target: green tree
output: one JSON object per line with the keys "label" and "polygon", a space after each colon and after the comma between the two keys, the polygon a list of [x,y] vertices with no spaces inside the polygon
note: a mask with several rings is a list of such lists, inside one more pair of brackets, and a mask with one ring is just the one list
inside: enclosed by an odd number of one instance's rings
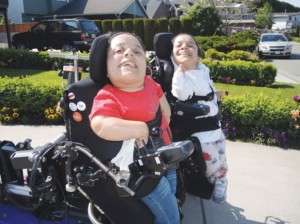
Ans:
{"label": "green tree", "polygon": [[255,24],[257,28],[262,29],[271,29],[273,24],[273,13],[272,15],[273,10],[271,5],[267,2],[266,2],[262,8],[258,8],[257,14],[255,16]]}
{"label": "green tree", "polygon": [[221,27],[222,23],[222,21],[217,10],[215,6],[208,1],[204,1],[202,2],[198,2],[196,3],[188,9],[185,15],[181,17],[181,19],[185,19],[186,18],[191,20],[192,22],[192,26],[194,31],[193,35],[200,35],[209,36],[217,34]]}
{"label": "green tree", "polygon": [[273,12],[279,13],[288,12],[298,12],[300,9],[299,7],[296,7],[286,2],[283,2],[279,0],[254,0],[253,3],[254,7],[255,5],[254,10],[252,11],[256,11],[255,8],[256,7],[257,9],[263,7],[266,2],[267,2],[272,6],[273,10]]}

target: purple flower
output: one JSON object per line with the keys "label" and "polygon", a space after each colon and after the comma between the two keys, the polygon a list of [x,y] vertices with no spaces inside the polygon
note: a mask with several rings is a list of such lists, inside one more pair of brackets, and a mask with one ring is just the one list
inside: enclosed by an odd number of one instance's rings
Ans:
{"label": "purple flower", "polygon": [[272,134],[274,135],[272,136],[273,140],[278,140],[278,134],[276,132]]}
{"label": "purple flower", "polygon": [[268,134],[272,133],[272,129],[268,128],[265,128],[265,133]]}
{"label": "purple flower", "polygon": [[283,142],[286,142],[287,141],[287,137],[285,132],[282,132],[281,137]]}
{"label": "purple flower", "polygon": [[300,101],[300,97],[297,95],[296,95],[293,97],[294,101],[299,103]]}

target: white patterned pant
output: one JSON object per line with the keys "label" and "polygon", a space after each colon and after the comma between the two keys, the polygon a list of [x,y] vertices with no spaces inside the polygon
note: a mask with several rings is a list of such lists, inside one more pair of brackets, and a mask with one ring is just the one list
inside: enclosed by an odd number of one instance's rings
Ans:
{"label": "white patterned pant", "polygon": [[201,143],[203,154],[206,164],[207,168],[206,175],[211,182],[213,183],[217,179],[225,179],[226,177],[227,172],[228,168],[226,158],[226,139],[222,139],[217,141],[205,143]]}

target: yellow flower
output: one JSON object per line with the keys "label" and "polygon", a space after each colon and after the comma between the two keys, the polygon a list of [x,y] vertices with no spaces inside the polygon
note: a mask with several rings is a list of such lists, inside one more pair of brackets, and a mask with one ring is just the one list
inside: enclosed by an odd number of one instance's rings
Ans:
{"label": "yellow flower", "polygon": [[4,121],[10,121],[12,119],[10,117],[6,115],[4,118]]}

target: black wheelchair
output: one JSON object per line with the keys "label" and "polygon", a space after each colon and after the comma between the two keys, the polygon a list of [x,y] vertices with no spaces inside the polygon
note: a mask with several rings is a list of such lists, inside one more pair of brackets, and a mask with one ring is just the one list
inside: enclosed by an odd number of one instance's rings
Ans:
{"label": "black wheelchair", "polygon": [[[50,142],[40,147],[32,148],[29,139],[16,144],[6,140],[0,142],[0,207],[4,209],[16,211],[17,220],[32,220],[32,223],[55,223],[59,222],[66,223],[122,223],[141,224],[153,223],[154,218],[151,212],[139,199],[143,193],[153,189],[158,183],[160,177],[168,169],[177,165],[193,153],[194,147],[191,140],[187,139],[174,142],[166,146],[156,145],[154,139],[151,150],[143,154],[135,153],[132,176],[121,170],[114,164],[110,162],[116,155],[122,146],[122,141],[107,141],[96,136],[90,127],[88,116],[92,106],[94,96],[106,84],[103,78],[106,74],[106,64],[107,34],[95,38],[90,53],[90,76],[72,84],[67,87],[60,103],[64,111],[66,132],[60,134]],[[10,221],[2,217],[1,223],[11,223]],[[150,138],[156,138],[154,130]]]}

